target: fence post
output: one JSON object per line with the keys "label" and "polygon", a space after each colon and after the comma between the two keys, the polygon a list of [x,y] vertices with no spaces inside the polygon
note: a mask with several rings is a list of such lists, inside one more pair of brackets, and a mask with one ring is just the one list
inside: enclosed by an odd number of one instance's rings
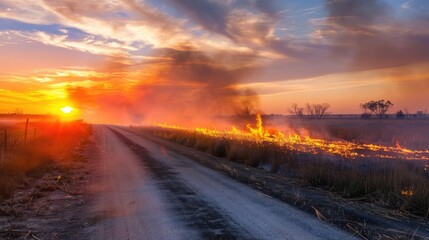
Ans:
{"label": "fence post", "polygon": [[8,141],[7,136],[7,129],[5,129],[4,132],[4,142],[5,152],[7,149],[7,139]]}
{"label": "fence post", "polygon": [[25,130],[24,140],[24,144],[26,144],[27,140],[27,136],[28,128],[29,119],[27,117],[26,121]]}

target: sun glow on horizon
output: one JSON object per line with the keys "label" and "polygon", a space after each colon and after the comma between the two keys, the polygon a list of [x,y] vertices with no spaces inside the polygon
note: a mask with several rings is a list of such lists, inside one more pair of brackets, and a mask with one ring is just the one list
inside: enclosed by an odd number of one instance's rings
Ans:
{"label": "sun glow on horizon", "polygon": [[60,110],[65,114],[69,114],[75,109],[69,106],[64,106],[66,107],[62,107]]}

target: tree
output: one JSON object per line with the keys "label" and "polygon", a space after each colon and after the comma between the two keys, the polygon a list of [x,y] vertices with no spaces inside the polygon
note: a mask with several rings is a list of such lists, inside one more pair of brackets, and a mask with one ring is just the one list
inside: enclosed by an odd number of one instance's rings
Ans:
{"label": "tree", "polygon": [[405,115],[402,110],[399,110],[396,114],[396,118],[400,119],[404,119],[405,117]]}
{"label": "tree", "polygon": [[317,104],[311,104],[307,103],[306,106],[306,110],[309,115],[313,117],[320,118],[327,114],[327,110],[328,110],[330,106],[331,105],[327,103]]}
{"label": "tree", "polygon": [[252,90],[248,89],[247,89],[240,93],[240,95],[236,100],[235,105],[233,108],[234,111],[237,116],[249,116],[256,112],[256,106],[259,105],[259,98],[256,92]]}
{"label": "tree", "polygon": [[[379,118],[384,118],[386,117],[386,113],[393,104],[392,102],[388,100],[388,101],[383,100],[380,100],[376,101],[370,101],[366,103],[362,104],[361,103],[361,108],[365,111],[369,110],[373,113]],[[366,111],[364,114],[367,113]]]}
{"label": "tree", "polygon": [[242,99],[239,106],[235,108],[235,111],[236,115],[241,116],[250,116],[254,110],[254,106],[252,101],[248,99]]}
{"label": "tree", "polygon": [[304,109],[303,107],[299,107],[297,103],[293,103],[289,109],[289,113],[299,117],[301,118],[304,114]]}
{"label": "tree", "polygon": [[362,107],[363,112],[361,116],[362,119],[370,119],[371,117],[371,113],[368,112],[368,105],[366,104],[360,104],[361,109]]}
{"label": "tree", "polygon": [[365,102],[365,104],[360,104],[360,106],[362,109],[364,113],[362,114],[368,114],[368,106]]}

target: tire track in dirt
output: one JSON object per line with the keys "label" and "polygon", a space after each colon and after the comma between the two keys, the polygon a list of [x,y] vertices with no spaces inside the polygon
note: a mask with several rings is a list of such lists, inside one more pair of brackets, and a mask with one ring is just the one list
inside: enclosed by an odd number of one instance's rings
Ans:
{"label": "tire track in dirt", "polygon": [[241,229],[236,228],[234,223],[215,208],[205,201],[193,190],[177,177],[177,173],[171,168],[163,163],[158,161],[150,156],[149,152],[143,147],[135,143],[119,132],[109,127],[109,129],[137,155],[142,159],[143,163],[150,171],[159,182],[159,188],[166,193],[166,197],[172,202],[174,212],[178,215],[180,219],[187,223],[188,226],[196,229],[200,232],[203,239],[252,239],[248,233]]}

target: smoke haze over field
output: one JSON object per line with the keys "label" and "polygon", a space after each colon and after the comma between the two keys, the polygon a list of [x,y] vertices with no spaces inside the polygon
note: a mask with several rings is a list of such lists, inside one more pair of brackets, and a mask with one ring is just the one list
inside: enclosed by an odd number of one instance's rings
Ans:
{"label": "smoke haze over field", "polygon": [[97,89],[77,87],[68,89],[69,97],[79,106],[91,105],[99,107],[102,114],[106,113],[107,117],[121,116],[123,121],[134,123],[141,123],[145,120],[152,124],[164,121],[182,123],[189,123],[194,121],[205,122],[209,119],[222,115],[245,114],[253,113],[258,107],[259,101],[256,93],[252,89],[238,88],[240,81],[250,74],[256,72],[258,67],[252,65],[252,56],[231,55],[227,53],[216,53],[212,56],[188,46],[181,46],[180,48],[157,50],[164,60],[148,75],[137,76],[137,84],[119,93],[97,93]]}
{"label": "smoke haze over field", "polygon": [[67,0],[54,1],[46,0],[5,0],[0,3],[0,50],[5,58],[0,58],[0,111],[9,111],[21,106],[26,112],[52,112],[65,105],[73,105],[78,111],[78,116],[94,122],[129,123],[137,124],[162,122],[207,123],[215,116],[262,111],[266,113],[287,113],[287,109],[292,103],[327,102],[331,104],[331,113],[360,113],[359,104],[374,99],[388,99],[395,103],[393,111],[406,108],[412,112],[429,108],[425,97],[428,93],[429,79],[429,2],[424,0],[378,0],[370,1],[348,0],[339,1],[325,0],[306,1],[218,0],[171,0],[161,1],[149,0],[89,1],[83,3]]}

